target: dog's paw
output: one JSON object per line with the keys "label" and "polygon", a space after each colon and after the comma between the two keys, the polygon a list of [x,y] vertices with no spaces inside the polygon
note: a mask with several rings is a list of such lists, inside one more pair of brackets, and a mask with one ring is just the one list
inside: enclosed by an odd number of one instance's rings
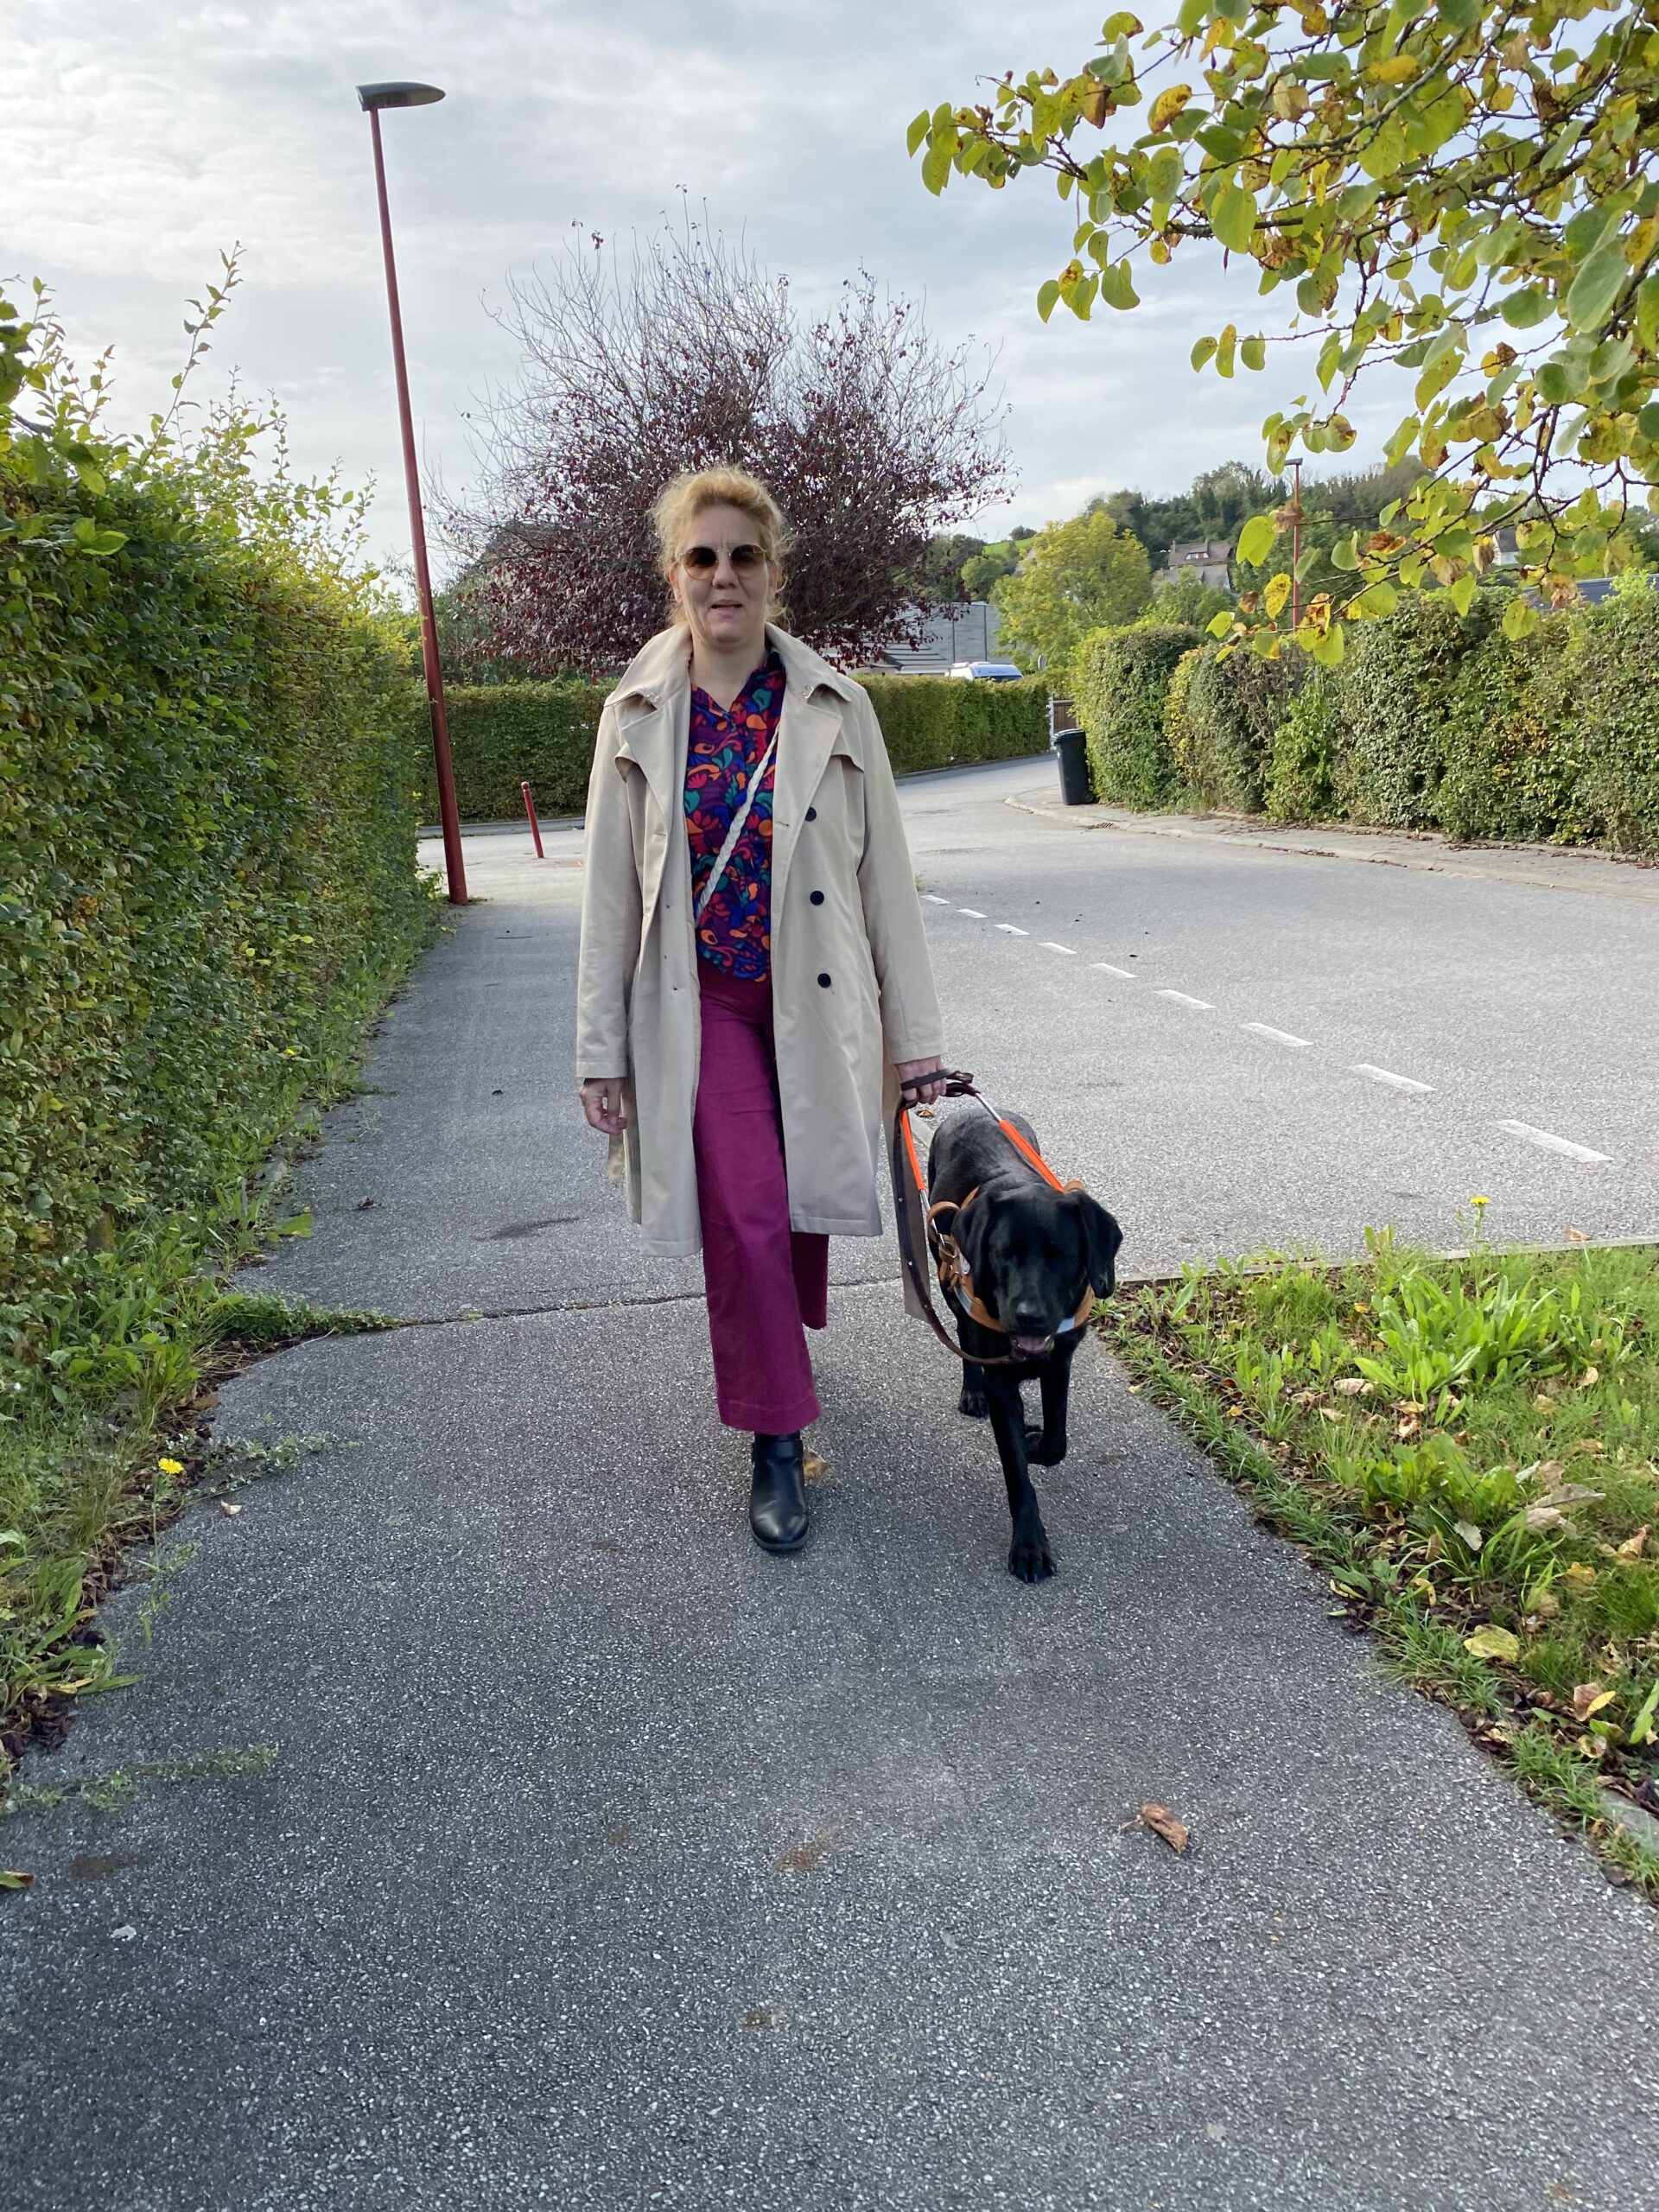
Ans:
{"label": "dog's paw", "polygon": [[1044,1432],[1041,1427],[1027,1425],[1025,1430],[1027,1459],[1030,1464],[1048,1466],[1058,1465],[1066,1455],[1066,1444],[1062,1440],[1056,1448],[1050,1449],[1046,1446]]}
{"label": "dog's paw", "polygon": [[976,1419],[988,1418],[988,1402],[985,1392],[963,1389],[959,1398],[959,1410],[963,1415]]}
{"label": "dog's paw", "polygon": [[1028,1583],[1035,1583],[1049,1578],[1055,1573],[1057,1563],[1051,1551],[1046,1530],[1039,1521],[1033,1528],[1015,1531],[1008,1555],[1008,1571],[1012,1575]]}

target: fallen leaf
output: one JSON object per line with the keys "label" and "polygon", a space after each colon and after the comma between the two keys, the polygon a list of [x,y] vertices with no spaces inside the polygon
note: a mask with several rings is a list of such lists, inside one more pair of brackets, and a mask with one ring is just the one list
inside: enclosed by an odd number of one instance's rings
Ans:
{"label": "fallen leaf", "polygon": [[1166,1808],[1154,1802],[1147,1802],[1140,1808],[1139,1820],[1168,1844],[1178,1854],[1185,1852],[1188,1843],[1190,1832],[1187,1827]]}
{"label": "fallen leaf", "polygon": [[1640,1556],[1643,1554],[1649,1532],[1649,1525],[1645,1524],[1616,1548],[1618,1556],[1630,1558]]}
{"label": "fallen leaf", "polygon": [[357,1203],[356,1211],[366,1211],[372,1209],[375,1203],[373,1197],[368,1197]]}
{"label": "fallen leaf", "polygon": [[1395,1431],[1396,1440],[1405,1441],[1415,1437],[1421,1433],[1421,1423],[1415,1415],[1408,1415],[1397,1421]]}
{"label": "fallen leaf", "polygon": [[1565,1515],[1557,1506],[1547,1503],[1537,1503],[1527,1509],[1524,1517],[1524,1526],[1529,1532],[1541,1533],[1557,1529],[1564,1525]]}
{"label": "fallen leaf", "polygon": [[29,1889],[32,1885],[35,1878],[32,1872],[13,1870],[0,1870],[0,1890],[22,1891]]}
{"label": "fallen leaf", "polygon": [[1456,1531],[1471,1551],[1478,1554],[1483,1547],[1484,1538],[1478,1525],[1467,1521],[1459,1521],[1455,1524]]}
{"label": "fallen leaf", "polygon": [[1359,1396],[1370,1395],[1373,1386],[1369,1381],[1359,1377],[1344,1377],[1336,1382],[1333,1387],[1338,1394],[1346,1396]]}
{"label": "fallen leaf", "polygon": [[1599,1682],[1592,1681],[1576,1685],[1573,1692],[1573,1711],[1575,1719],[1583,1722],[1613,1700],[1614,1692],[1605,1689]]}
{"label": "fallen leaf", "polygon": [[1540,1592],[1534,1601],[1534,1616],[1544,1621],[1560,1617],[1560,1601],[1553,1592],[1548,1590]]}
{"label": "fallen leaf", "polygon": [[1599,1381],[1599,1370],[1592,1364],[1586,1368],[1575,1386],[1580,1389],[1586,1389],[1592,1386]]}
{"label": "fallen leaf", "polygon": [[1340,1423],[1343,1418],[1342,1414],[1338,1409],[1328,1407],[1321,1406],[1319,1409],[1320,1417],[1329,1423]]}
{"label": "fallen leaf", "polygon": [[1580,1587],[1587,1587],[1598,1580],[1598,1572],[1596,1568],[1582,1561],[1573,1561],[1562,1570],[1562,1580]]}
{"label": "fallen leaf", "polygon": [[807,1484],[816,1484],[823,1480],[830,1471],[830,1464],[826,1459],[810,1449],[804,1451],[803,1464],[803,1478]]}
{"label": "fallen leaf", "polygon": [[1571,1449],[1575,1455],[1597,1457],[1605,1456],[1605,1447],[1599,1440],[1586,1437],[1578,1440]]}
{"label": "fallen leaf", "polygon": [[219,1510],[223,1515],[232,1517],[239,1514],[242,1510],[241,1504],[221,1499],[218,1501]]}
{"label": "fallen leaf", "polygon": [[1510,1662],[1516,1660],[1520,1654],[1520,1642],[1512,1631],[1493,1624],[1486,1624],[1464,1639],[1465,1648],[1476,1656]]}
{"label": "fallen leaf", "polygon": [[1535,1410],[1547,1413],[1555,1409],[1556,1401],[1546,1393],[1541,1392],[1535,1396],[1533,1402]]}
{"label": "fallen leaf", "polygon": [[1575,1227],[1568,1226],[1564,1232],[1567,1241],[1579,1243],[1586,1243],[1590,1242],[1588,1235]]}

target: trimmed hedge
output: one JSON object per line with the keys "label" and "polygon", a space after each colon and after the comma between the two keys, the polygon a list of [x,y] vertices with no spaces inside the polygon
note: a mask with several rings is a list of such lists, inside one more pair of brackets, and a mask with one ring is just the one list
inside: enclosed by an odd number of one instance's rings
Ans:
{"label": "trimmed hedge", "polygon": [[116,1299],[136,1287],[117,1242],[153,1224],[187,1272],[207,1218],[292,1122],[299,1100],[336,1077],[355,1033],[422,939],[429,901],[414,868],[415,790],[406,737],[407,652],[357,588],[274,545],[245,543],[163,476],[77,474],[37,443],[25,467],[0,461],[0,531],[8,538],[8,580],[0,589],[0,1315],[18,1371],[50,1354],[73,1380],[77,1301]]}
{"label": "trimmed hedge", "polygon": [[[464,820],[504,819],[522,811],[521,781],[529,780],[539,811],[549,816],[582,811],[601,709],[611,687],[575,680],[454,687],[446,695],[459,809]],[[895,773],[901,773],[1042,752],[1048,747],[1046,683],[1033,678],[997,683],[915,675],[861,678],[874,704]],[[410,734],[423,751],[423,800],[428,821],[436,817],[436,797],[429,761],[429,725],[423,692],[410,712]]]}
{"label": "trimmed hedge", "polygon": [[1284,821],[1345,820],[1387,828],[1441,830],[1454,837],[1590,843],[1624,852],[1659,855],[1659,595],[1637,579],[1598,605],[1545,617],[1529,638],[1513,643],[1502,633],[1506,588],[1483,589],[1464,617],[1444,593],[1408,594],[1389,620],[1355,627],[1343,663],[1325,671],[1294,654],[1275,664],[1180,632],[1135,629],[1099,632],[1082,648],[1077,702],[1102,795],[1141,807],[1220,804]]}
{"label": "trimmed hedge", "polygon": [[1086,734],[1094,787],[1101,798],[1153,810],[1179,803],[1183,786],[1180,771],[1164,726],[1164,704],[1173,676],[1185,656],[1203,643],[1203,632],[1187,626],[1136,626],[1121,630],[1096,632],[1084,642],[1076,657],[1072,700]]}

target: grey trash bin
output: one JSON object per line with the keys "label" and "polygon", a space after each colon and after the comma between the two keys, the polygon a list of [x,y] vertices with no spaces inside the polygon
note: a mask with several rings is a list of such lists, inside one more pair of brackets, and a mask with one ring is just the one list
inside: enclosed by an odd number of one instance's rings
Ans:
{"label": "grey trash bin", "polygon": [[1051,743],[1058,758],[1063,800],[1068,806],[1093,803],[1095,797],[1084,732],[1077,728],[1058,730]]}

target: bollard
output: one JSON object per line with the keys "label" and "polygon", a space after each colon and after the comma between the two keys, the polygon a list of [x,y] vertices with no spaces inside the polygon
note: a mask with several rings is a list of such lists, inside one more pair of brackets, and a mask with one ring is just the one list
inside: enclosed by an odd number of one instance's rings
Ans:
{"label": "bollard", "polygon": [[537,857],[544,858],[544,851],[530,783],[526,780],[520,783],[525,810],[531,827]]}

